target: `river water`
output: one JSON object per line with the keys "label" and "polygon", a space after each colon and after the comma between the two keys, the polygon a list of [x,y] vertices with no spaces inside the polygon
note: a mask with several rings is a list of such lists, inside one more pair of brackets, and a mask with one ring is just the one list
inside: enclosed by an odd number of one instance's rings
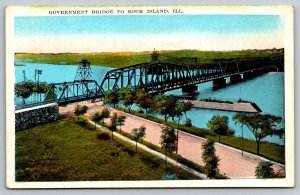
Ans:
{"label": "river water", "polygon": [[[216,90],[212,90],[212,82],[203,83],[198,85],[198,89],[200,92],[198,99],[214,99],[235,101],[239,99],[247,100],[256,103],[261,109],[263,113],[268,113],[274,115],[280,116],[284,119],[284,73],[278,72],[271,72],[248,81],[228,86],[224,88]],[[24,80],[24,75],[23,71],[25,71],[25,75],[28,80],[35,81],[35,69],[42,70],[42,74],[38,77],[40,82],[49,82],[47,83],[58,82],[73,81],[76,74],[77,68],[79,66],[71,65],[56,65],[22,62],[18,63],[26,66],[15,66],[16,83]],[[194,108],[186,114],[191,119],[194,126],[202,128],[206,128],[206,125],[213,115],[225,115],[229,117],[229,126],[233,129],[235,129],[235,136],[241,136],[241,129],[240,125],[236,124],[232,121],[232,116],[237,112],[233,112],[204,109],[198,109]],[[95,79],[99,82],[101,82],[106,72],[112,68],[101,67],[97,66],[91,66]],[[283,139],[279,139],[276,135],[272,137],[268,137],[264,140],[275,143],[283,144]],[[249,130],[244,127],[244,137],[250,139],[254,139],[254,137]],[[27,99],[26,102],[35,102],[39,97],[33,96]],[[181,94],[181,90],[179,89],[172,91],[166,93],[168,94]],[[16,100],[17,103],[22,102],[18,97]],[[284,127],[284,121],[281,122],[280,127]],[[182,120],[184,123],[185,119]]]}

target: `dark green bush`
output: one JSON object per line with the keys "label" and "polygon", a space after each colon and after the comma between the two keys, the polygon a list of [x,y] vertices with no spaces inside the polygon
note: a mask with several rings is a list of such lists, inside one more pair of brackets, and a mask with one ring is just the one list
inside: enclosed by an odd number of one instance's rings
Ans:
{"label": "dark green bush", "polygon": [[193,126],[192,125],[192,123],[191,119],[186,119],[185,125],[189,127]]}
{"label": "dark green bush", "polygon": [[108,133],[98,132],[96,134],[97,139],[104,140],[109,140],[110,138],[109,134]]}
{"label": "dark green bush", "polygon": [[229,136],[233,136],[235,133],[236,132],[232,129],[229,129],[227,132],[228,137]]}

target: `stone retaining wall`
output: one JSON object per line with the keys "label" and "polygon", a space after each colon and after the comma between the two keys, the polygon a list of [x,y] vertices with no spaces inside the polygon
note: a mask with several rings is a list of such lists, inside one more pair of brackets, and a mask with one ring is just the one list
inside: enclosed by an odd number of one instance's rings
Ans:
{"label": "stone retaining wall", "polygon": [[59,108],[57,103],[50,103],[52,104],[48,104],[40,106],[18,110],[15,111],[15,130],[17,131],[22,130],[28,128],[34,127],[38,125],[58,120],[59,118]]}

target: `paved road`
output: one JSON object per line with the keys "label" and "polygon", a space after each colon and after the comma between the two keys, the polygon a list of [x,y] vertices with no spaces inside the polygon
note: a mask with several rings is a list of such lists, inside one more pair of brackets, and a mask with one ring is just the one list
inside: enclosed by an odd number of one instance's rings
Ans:
{"label": "paved road", "polygon": [[[244,156],[242,156],[240,150],[239,150],[217,143],[215,146],[216,152],[220,159],[220,163],[219,168],[221,173],[231,178],[255,178],[255,168],[262,158],[258,156],[252,154],[244,153]],[[201,156],[202,152],[201,145],[206,139],[198,137],[184,132],[179,131],[179,143],[178,154],[203,166],[203,162]],[[122,130],[126,132],[131,133],[131,129],[138,127],[142,125],[146,127],[146,133],[145,140],[154,144],[160,146],[160,142],[161,128],[160,124],[128,114],[124,113],[126,116],[125,126],[122,126]],[[102,102],[95,103],[85,103],[89,108],[87,113],[91,114],[98,110],[102,106]],[[60,113],[64,115],[71,115],[74,113],[74,109],[75,105],[68,105],[68,106],[60,108]],[[280,166],[274,165],[274,169],[280,169]],[[114,112],[116,110],[110,109]]]}

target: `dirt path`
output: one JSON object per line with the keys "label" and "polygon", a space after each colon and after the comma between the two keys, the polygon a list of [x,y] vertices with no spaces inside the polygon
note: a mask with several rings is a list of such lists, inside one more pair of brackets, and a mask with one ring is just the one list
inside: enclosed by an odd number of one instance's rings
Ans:
{"label": "dirt path", "polygon": [[[262,158],[258,156],[244,152],[244,156],[242,156],[240,150],[235,149],[221,144],[216,143],[215,148],[218,155],[220,159],[220,166],[219,164],[220,173],[232,178],[255,178],[255,168]],[[184,132],[179,131],[179,141],[178,154],[203,166],[203,163],[201,157],[202,152],[201,145],[206,139],[198,137]],[[122,131],[126,132],[131,133],[131,129],[138,127],[142,125],[146,127],[146,133],[145,140],[154,144],[160,146],[160,141],[161,129],[160,124],[128,114],[124,113],[126,116],[125,126],[122,126]],[[98,110],[102,106],[102,102],[95,103],[83,103],[89,107],[88,113],[91,114]],[[60,107],[60,112],[61,114],[69,116],[73,114],[75,105],[69,105],[65,107]],[[279,166],[275,165],[274,168],[279,170]]]}

